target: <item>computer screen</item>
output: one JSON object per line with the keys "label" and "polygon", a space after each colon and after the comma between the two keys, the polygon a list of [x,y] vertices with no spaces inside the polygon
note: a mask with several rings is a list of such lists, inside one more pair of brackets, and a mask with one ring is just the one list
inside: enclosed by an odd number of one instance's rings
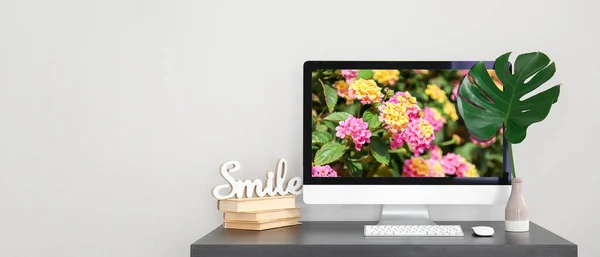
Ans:
{"label": "computer screen", "polygon": [[[479,142],[471,138],[457,110],[458,84],[469,71],[464,69],[355,69],[341,67],[334,69],[315,69],[310,71],[311,108],[311,177],[347,178],[391,178],[395,177],[444,178],[495,178],[508,176],[504,167],[502,130],[498,131],[497,136],[487,142]],[[498,88],[502,90],[502,85],[492,70],[488,70]]]}

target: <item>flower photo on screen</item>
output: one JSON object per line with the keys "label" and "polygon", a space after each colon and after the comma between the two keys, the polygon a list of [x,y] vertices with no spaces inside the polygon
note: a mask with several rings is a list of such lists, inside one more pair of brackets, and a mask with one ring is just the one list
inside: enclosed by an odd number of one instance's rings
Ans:
{"label": "flower photo on screen", "polygon": [[[468,135],[464,123],[457,114],[456,105],[458,84],[468,70],[363,70],[344,69],[340,70],[316,70],[312,72],[311,86],[312,92],[312,177],[501,177],[503,173],[502,131],[498,131],[497,136],[488,142],[477,142]],[[498,88],[502,90],[502,86],[493,71],[489,71]]]}

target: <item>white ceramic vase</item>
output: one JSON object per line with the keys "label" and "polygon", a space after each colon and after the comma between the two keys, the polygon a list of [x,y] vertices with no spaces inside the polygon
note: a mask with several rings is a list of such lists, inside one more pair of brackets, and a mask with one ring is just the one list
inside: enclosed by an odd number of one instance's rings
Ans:
{"label": "white ceramic vase", "polygon": [[512,188],[510,196],[507,204],[505,210],[505,230],[509,232],[525,232],[529,231],[529,219],[528,210],[524,199],[522,193],[522,179],[518,178],[513,178],[511,182],[512,184]]}

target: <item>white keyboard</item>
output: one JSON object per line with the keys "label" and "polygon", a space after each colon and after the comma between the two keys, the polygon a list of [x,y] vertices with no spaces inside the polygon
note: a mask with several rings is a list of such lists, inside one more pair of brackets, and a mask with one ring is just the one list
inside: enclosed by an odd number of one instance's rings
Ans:
{"label": "white keyboard", "polygon": [[364,232],[365,237],[460,237],[464,236],[462,228],[458,225],[365,225]]}

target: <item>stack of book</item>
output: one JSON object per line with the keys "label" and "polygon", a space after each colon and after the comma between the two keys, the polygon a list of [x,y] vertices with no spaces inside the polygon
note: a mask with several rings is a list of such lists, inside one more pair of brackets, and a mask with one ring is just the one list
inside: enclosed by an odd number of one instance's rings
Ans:
{"label": "stack of book", "polygon": [[224,213],[224,228],[250,230],[263,230],[289,226],[299,225],[300,210],[296,205],[296,195],[263,197],[219,200],[218,209]]}

